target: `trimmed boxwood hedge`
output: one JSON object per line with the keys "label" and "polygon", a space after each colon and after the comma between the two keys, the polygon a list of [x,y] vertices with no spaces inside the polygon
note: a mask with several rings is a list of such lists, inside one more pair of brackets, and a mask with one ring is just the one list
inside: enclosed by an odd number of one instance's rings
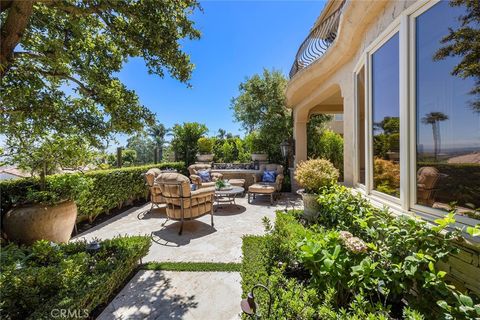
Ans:
{"label": "trimmed boxwood hedge", "polygon": [[51,319],[56,317],[64,319],[75,319],[87,317],[95,308],[108,302],[109,298],[122,286],[138,265],[140,259],[147,254],[152,240],[145,236],[134,236],[132,237],[120,237],[100,242],[101,248],[96,252],[87,252],[85,242],[73,242],[57,245],[44,240],[38,241],[29,247],[10,244],[2,248],[1,254],[0,277],[0,285],[2,289],[0,300],[0,319]]}
{"label": "trimmed boxwood hedge", "polygon": [[[74,199],[78,207],[79,222],[87,219],[91,222],[100,214],[107,213],[114,208],[119,207],[141,198],[147,198],[148,194],[148,189],[145,185],[143,174],[150,168],[173,169],[185,174],[186,169],[183,162],[172,162],[133,167],[129,167],[116,169],[88,171],[82,175],[88,180],[88,188],[87,195],[82,197],[82,199]],[[1,213],[4,214],[16,204],[24,202],[28,189],[39,190],[40,187],[39,180],[35,178],[24,178],[26,179],[10,180],[0,182],[1,202]],[[47,186],[53,186],[49,191],[55,192],[54,186],[59,185],[54,181],[65,174],[55,175],[47,176],[46,182]]]}

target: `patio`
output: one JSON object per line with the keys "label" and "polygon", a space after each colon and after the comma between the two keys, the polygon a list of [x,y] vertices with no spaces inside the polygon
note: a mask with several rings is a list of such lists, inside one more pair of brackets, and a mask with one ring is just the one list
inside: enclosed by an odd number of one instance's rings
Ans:
{"label": "patio", "polygon": [[[182,235],[178,235],[179,222],[170,220],[163,226],[166,218],[165,208],[154,209],[150,212],[150,203],[129,210],[79,235],[74,239],[107,239],[122,235],[151,235],[152,246],[142,262],[231,262],[240,263],[242,259],[242,237],[247,234],[252,235],[262,235],[265,231],[261,220],[266,217],[274,221],[275,211],[294,207],[301,208],[301,200],[297,195],[284,192],[272,206],[269,202],[269,197],[258,197],[250,205],[245,197],[236,198],[236,205],[220,205],[214,213],[214,228],[210,224],[210,214],[185,223]],[[215,301],[215,319],[238,319],[240,314],[239,301],[242,294],[241,285],[241,275],[237,272],[194,272],[154,270],[140,270],[102,312],[97,319],[204,319],[212,317],[212,301]]]}
{"label": "patio", "polygon": [[85,239],[89,241],[93,239],[109,239],[122,235],[152,235],[152,245],[148,254],[142,262],[230,262],[241,263],[241,254],[242,236],[247,234],[252,235],[262,235],[265,231],[261,220],[264,216],[274,221],[275,210],[284,210],[288,203],[288,208],[292,209],[293,204],[298,210],[302,203],[298,196],[288,193],[283,193],[274,205],[270,205],[268,197],[260,196],[249,205],[246,197],[236,198],[237,206],[224,204],[214,212],[214,227],[210,227],[210,214],[197,219],[185,222],[182,236],[178,234],[180,222],[169,220],[163,227],[166,217],[165,208],[155,209],[149,212],[150,202],[140,207],[135,207],[73,238],[74,239]]}

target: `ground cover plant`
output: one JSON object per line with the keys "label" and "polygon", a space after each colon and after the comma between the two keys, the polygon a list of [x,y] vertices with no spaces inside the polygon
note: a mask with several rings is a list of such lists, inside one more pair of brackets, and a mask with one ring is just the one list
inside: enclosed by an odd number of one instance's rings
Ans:
{"label": "ground cover plant", "polygon": [[[78,207],[79,220],[89,220],[91,223],[99,214],[108,214],[110,210],[122,206],[131,201],[147,197],[148,192],[143,175],[149,168],[174,169],[182,173],[186,170],[183,162],[174,162],[170,163],[162,163],[143,166],[104,170],[97,170],[84,173],[51,175],[46,177],[46,187],[43,194],[51,198],[61,198],[72,188],[72,184],[82,183],[82,192],[76,192],[80,196],[74,199]],[[9,180],[0,182],[2,215],[15,205],[20,205],[27,202],[38,202],[38,196],[41,196],[39,179],[31,178]],[[31,195],[35,195],[36,199],[32,199]]]}
{"label": "ground cover plant", "polygon": [[12,244],[2,247],[1,253],[0,278],[1,293],[0,304],[0,319],[50,319],[54,317],[51,310],[70,310],[70,314],[65,315],[62,319],[87,317],[93,309],[102,304],[106,303],[111,295],[121,286],[136,268],[141,258],[148,253],[151,241],[149,237],[134,236],[136,237],[121,237],[101,242],[99,250],[95,252],[86,250],[86,242],[73,242],[58,245],[44,240],[38,241],[29,247]]}
{"label": "ground cover plant", "polygon": [[[480,299],[472,294],[460,291],[448,283],[448,274],[437,267],[438,263],[457,251],[454,241],[460,241],[459,231],[447,231],[447,226],[454,220],[452,214],[438,221],[438,225],[433,227],[411,217],[394,217],[387,211],[374,208],[368,201],[344,187],[335,186],[323,191],[318,197],[322,210],[315,221],[303,220],[302,211],[278,212],[275,225],[265,221],[268,234],[264,237],[249,237],[244,239],[244,259],[242,267],[242,283],[245,296],[255,283],[265,283],[273,293],[274,299],[270,319],[471,319],[480,317]],[[266,317],[267,296],[262,292],[256,292],[261,311]]]}

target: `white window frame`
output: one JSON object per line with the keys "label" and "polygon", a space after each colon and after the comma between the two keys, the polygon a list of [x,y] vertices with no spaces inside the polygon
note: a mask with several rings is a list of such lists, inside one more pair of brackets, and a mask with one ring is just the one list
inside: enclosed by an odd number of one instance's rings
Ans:
{"label": "white window frame", "polygon": [[[359,135],[360,129],[359,115],[360,115],[359,109],[358,98],[358,76],[363,67],[364,73],[364,89],[367,90],[367,55],[363,54],[357,63],[354,69],[353,75],[354,91],[354,133],[355,131],[354,140],[355,155],[354,160],[354,183],[355,187],[361,189],[366,192],[368,183],[367,176],[367,150],[364,150],[365,160],[364,158],[365,168],[365,184],[360,183],[360,175],[359,177],[360,167],[359,165],[360,161],[360,139]],[[364,117],[364,121],[363,125],[365,126],[364,144],[366,148],[366,145],[368,132],[367,131],[368,120],[367,113],[367,103],[368,101],[366,92],[364,93]]]}
{"label": "white window frame", "polygon": [[[414,3],[405,10],[368,46],[360,57],[353,71],[355,104],[354,113],[354,132],[356,132],[354,142],[355,151],[354,184],[358,191],[372,199],[374,203],[388,205],[395,213],[414,215],[430,222],[438,218],[444,218],[446,211],[416,204],[416,95],[416,67],[415,26],[416,18],[431,8],[442,0],[425,0]],[[395,197],[373,190],[373,138],[372,107],[372,55],[397,32],[399,36],[399,74],[400,138],[400,188],[400,198]],[[365,185],[359,184],[359,140],[358,133],[359,117],[357,97],[357,75],[363,66],[365,70],[365,159]],[[476,226],[480,221],[463,215],[456,215],[457,227]]]}
{"label": "white window frame", "polygon": [[[396,18],[390,25],[368,48],[366,51],[367,57],[367,63],[368,69],[366,69],[367,79],[368,85],[366,91],[366,95],[368,96],[366,108],[367,128],[366,126],[367,136],[367,140],[365,141],[368,151],[369,149],[367,160],[365,164],[366,168],[366,176],[367,192],[376,200],[380,201],[384,200],[396,206],[401,206],[401,199],[375,190],[373,188],[373,171],[374,173],[373,164],[373,107],[372,94],[373,90],[372,81],[372,60],[373,54],[377,51],[388,41],[398,33],[399,45],[399,58],[400,60],[400,19]],[[402,155],[402,150],[400,147],[400,163],[404,162]],[[399,60],[399,76],[402,67]],[[402,131],[400,127],[400,137],[402,137]],[[400,100],[399,102],[399,108],[401,109]],[[399,79],[399,83],[401,83],[401,79]],[[400,181],[400,185],[402,185],[402,181]],[[404,139],[400,139],[401,142]],[[400,121],[402,123],[401,118]]]}

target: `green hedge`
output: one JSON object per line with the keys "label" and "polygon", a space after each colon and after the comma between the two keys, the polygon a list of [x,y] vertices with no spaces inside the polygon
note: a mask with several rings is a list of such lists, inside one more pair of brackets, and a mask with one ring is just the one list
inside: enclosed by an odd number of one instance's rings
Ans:
{"label": "green hedge", "polygon": [[[79,220],[86,220],[92,221],[100,214],[107,213],[114,208],[123,206],[126,203],[148,196],[148,189],[145,185],[143,174],[150,168],[171,169],[176,169],[178,172],[185,173],[186,169],[182,162],[173,162],[171,163],[164,163],[135,167],[129,167],[117,169],[101,170],[89,171],[82,175],[87,179],[88,191],[81,199],[75,199],[78,207]],[[5,213],[16,204],[24,202],[28,189],[39,190],[39,180],[35,178],[24,178],[26,179],[10,180],[0,182],[1,202],[2,214]],[[47,188],[54,192],[59,191],[54,188],[59,185],[56,181],[66,174],[47,176],[46,182]]]}
{"label": "green hedge", "polygon": [[140,259],[147,254],[152,240],[148,237],[134,236],[136,237],[121,237],[103,241],[100,250],[95,253],[86,252],[86,242],[72,242],[67,244],[55,245],[42,240],[29,247],[10,244],[1,250],[0,283],[2,290],[0,301],[0,319],[53,319],[57,314],[52,314],[52,310],[66,310],[70,311],[62,319],[84,318],[97,307],[108,302],[111,295],[124,284],[128,277],[136,268]]}

